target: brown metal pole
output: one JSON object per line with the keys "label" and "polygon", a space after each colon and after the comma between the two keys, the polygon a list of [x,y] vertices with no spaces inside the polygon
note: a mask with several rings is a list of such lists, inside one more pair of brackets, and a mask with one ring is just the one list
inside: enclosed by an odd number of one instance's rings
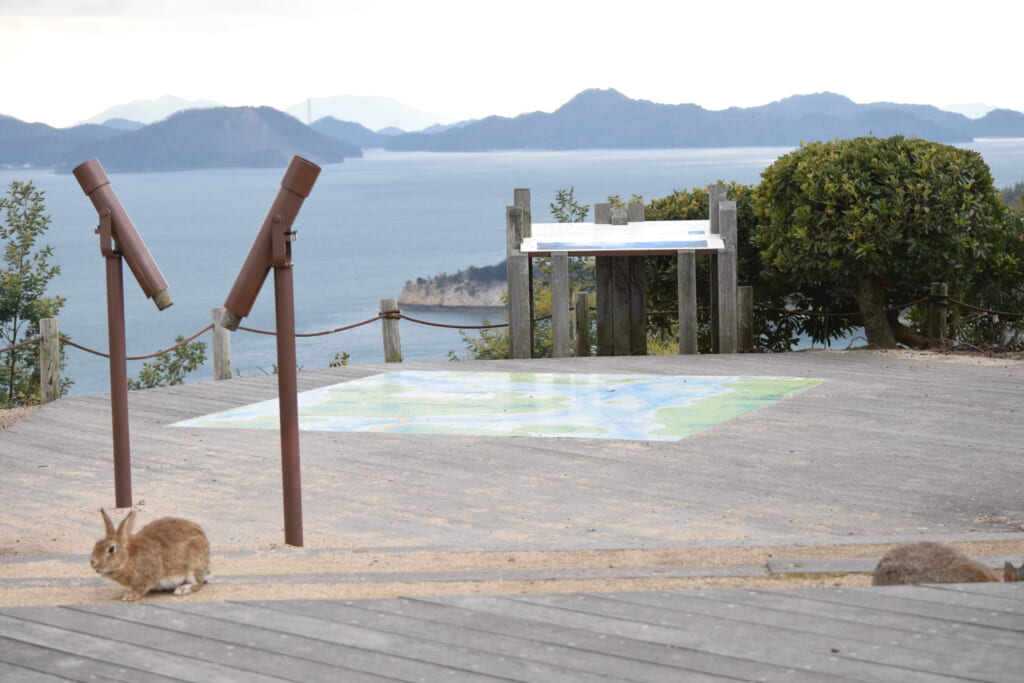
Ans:
{"label": "brown metal pole", "polygon": [[132,506],[131,462],[127,396],[127,374],[123,271],[121,255],[114,253],[105,257],[106,267],[111,407],[115,488],[115,503],[117,508],[128,508]]}
{"label": "brown metal pole", "polygon": [[282,484],[286,545],[303,546],[303,534],[297,388],[297,367],[295,347],[294,297],[291,256],[291,242],[296,238],[291,226],[305,198],[309,195],[320,171],[320,166],[296,156],[292,160],[282,180],[280,189],[225,301],[221,325],[230,330],[236,330],[241,319],[248,315],[269,269],[274,269],[281,450]]}
{"label": "brown metal pole", "polygon": [[292,270],[290,265],[274,267],[275,299],[277,342],[282,479],[285,532],[285,544],[303,547],[303,534],[298,410],[297,401],[297,365],[295,343],[294,298]]}

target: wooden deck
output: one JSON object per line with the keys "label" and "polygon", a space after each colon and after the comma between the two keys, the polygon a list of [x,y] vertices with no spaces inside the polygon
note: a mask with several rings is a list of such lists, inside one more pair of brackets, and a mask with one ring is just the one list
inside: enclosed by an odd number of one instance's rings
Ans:
{"label": "wooden deck", "polygon": [[1024,593],[1016,583],[848,590],[732,591],[502,596],[462,596],[387,600],[121,604],[0,609],[0,679],[12,681],[86,680],[175,681],[466,681],[489,680],[544,681],[696,681],[753,680],[776,681],[1019,681],[1024,657]]}
{"label": "wooden deck", "polygon": [[[130,396],[134,497],[143,522],[170,513],[202,522],[214,547],[214,570],[252,552],[269,567],[258,577],[225,573],[192,601],[156,596],[138,604],[113,604],[118,589],[89,576],[85,559],[100,526],[96,508],[113,505],[109,410],[105,395],[61,399],[0,434],[0,606],[0,623],[0,680],[322,680],[659,680],[1019,680],[1024,658],[1024,592],[1016,585],[721,591],[659,589],[694,576],[755,575],[770,579],[785,571],[827,576],[868,570],[884,545],[914,539],[993,542],[992,560],[1024,557],[1022,476],[1024,472],[1024,362],[867,352],[770,355],[632,357],[401,365],[405,369],[819,377],[826,382],[680,441],[660,442],[321,432],[301,433],[306,550],[282,548],[279,446],[275,432],[170,428],[172,422],[275,397],[273,376],[135,392]],[[300,373],[301,391],[397,368],[382,363]],[[284,600],[263,582],[345,585],[332,599]],[[871,550],[851,566],[830,560],[830,549],[854,544]],[[344,577],[315,575],[322,554],[347,561]],[[561,563],[498,567],[502,553],[517,560],[560,557]],[[708,549],[732,553],[733,559],[708,567]],[[412,556],[437,559],[436,565],[402,569]],[[40,569],[28,578],[15,578],[26,563]],[[583,552],[586,564],[562,557]]]}

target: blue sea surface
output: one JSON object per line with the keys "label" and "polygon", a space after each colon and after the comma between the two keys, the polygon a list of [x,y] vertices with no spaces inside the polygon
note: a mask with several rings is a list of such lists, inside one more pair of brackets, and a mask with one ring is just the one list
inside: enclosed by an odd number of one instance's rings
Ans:
{"label": "blue sea surface", "polygon": [[[324,167],[294,226],[298,233],[293,249],[297,332],[315,332],[337,328],[375,317],[382,299],[396,297],[408,280],[498,263],[505,258],[505,207],[512,203],[514,188],[531,188],[534,221],[551,222],[549,207],[559,189],[574,187],[577,202],[592,205],[613,195],[652,198],[718,181],[759,182],[761,171],[791,148],[728,148],[676,150],[517,151],[486,153],[392,153],[369,150],[364,158]],[[160,173],[110,174],[113,187],[168,282],[174,305],[161,313],[143,294],[125,267],[128,355],[143,355],[172,345],[175,335],[191,335],[210,323],[210,309],[221,306],[280,186],[283,169],[223,169]],[[104,265],[99,249],[96,212],[73,176],[42,170],[0,169],[0,183],[4,192],[12,180],[32,181],[46,193],[46,208],[53,221],[43,241],[55,248],[51,261],[63,269],[48,290],[67,299],[60,317],[61,332],[79,343],[103,351],[108,349]],[[348,353],[352,364],[384,361],[379,322],[345,332],[297,340],[298,364],[308,369],[326,367],[338,353]],[[450,351],[466,353],[458,331],[401,322],[402,351],[406,360],[443,361]],[[243,376],[271,372],[276,361],[274,337],[239,331],[232,335],[232,366]],[[1024,140],[972,142],[989,163],[999,187],[1024,180]],[[69,347],[67,375],[75,381],[71,395],[109,392],[107,361]],[[269,276],[244,326],[273,330],[273,278]],[[414,317],[449,324],[480,325],[481,313],[417,312]],[[188,380],[209,380],[213,373],[208,363]],[[131,361],[128,373],[136,376],[143,362]],[[499,323],[503,316],[497,311],[489,319]]]}

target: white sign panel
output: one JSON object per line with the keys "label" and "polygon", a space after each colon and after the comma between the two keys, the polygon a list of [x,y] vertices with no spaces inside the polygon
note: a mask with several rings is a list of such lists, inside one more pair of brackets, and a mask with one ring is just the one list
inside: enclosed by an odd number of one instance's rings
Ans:
{"label": "white sign panel", "polygon": [[532,236],[523,240],[519,251],[534,255],[554,252],[567,252],[571,254],[597,254],[601,252],[670,253],[682,250],[723,250],[724,245],[720,235],[710,233],[710,220],[693,220],[689,221],[656,221],[634,222],[623,225],[584,223],[532,223]]}

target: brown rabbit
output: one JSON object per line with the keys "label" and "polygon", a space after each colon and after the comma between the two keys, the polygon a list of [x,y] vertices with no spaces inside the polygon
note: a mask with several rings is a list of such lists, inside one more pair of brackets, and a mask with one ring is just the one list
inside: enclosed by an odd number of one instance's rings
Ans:
{"label": "brown rabbit", "polygon": [[[950,547],[935,542],[920,542],[894,547],[882,557],[873,573],[872,585],[885,585],[934,583],[1000,582],[998,575],[987,567],[974,561]],[[1024,565],[1017,571],[1008,561],[1004,568],[1005,581],[1017,581],[1019,575],[1024,577]]]}
{"label": "brown rabbit", "polygon": [[129,591],[122,596],[123,601],[136,601],[151,590],[173,590],[175,595],[187,595],[200,589],[205,582],[209,564],[209,544],[203,529],[193,522],[179,518],[165,517],[152,522],[134,535],[130,535],[136,514],[133,509],[116,529],[107,513],[101,509],[106,532],[105,538],[96,543],[92,552],[90,564],[97,573],[128,587]]}

